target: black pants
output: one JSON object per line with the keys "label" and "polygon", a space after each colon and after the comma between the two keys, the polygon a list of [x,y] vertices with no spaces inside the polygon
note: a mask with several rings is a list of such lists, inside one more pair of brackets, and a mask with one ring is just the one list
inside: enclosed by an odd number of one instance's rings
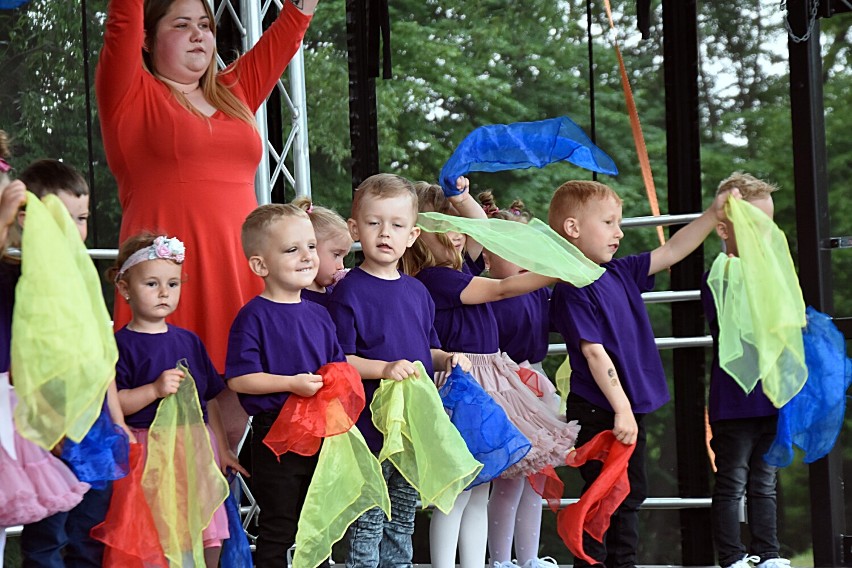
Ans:
{"label": "black pants", "polygon": [[[630,485],[630,493],[611,517],[610,526],[602,543],[597,541],[586,532],[583,536],[583,547],[587,555],[597,560],[597,565],[604,565],[608,568],[631,568],[635,566],[639,539],[638,522],[638,510],[645,499],[647,490],[645,467],[646,432],[643,423],[644,415],[636,414],[635,418],[639,428],[636,446],[628,464],[628,477]],[[581,428],[576,444],[578,448],[602,431],[612,430],[614,426],[614,413],[590,403],[581,397],[572,393],[567,398],[567,420],[579,420]],[[583,493],[585,493],[600,474],[602,467],[602,461],[591,461],[578,468],[584,481]],[[590,566],[584,561],[575,557],[574,567]]]}
{"label": "black pants", "polygon": [[[290,452],[281,455],[279,460],[271,450],[263,444],[263,440],[277,417],[277,413],[264,413],[253,417],[251,438],[252,454],[252,492],[260,509],[255,557],[255,568],[279,568],[285,566],[287,550],[294,544],[299,518],[318,459],[318,453],[313,456],[303,456]],[[327,561],[320,566],[328,566]]]}

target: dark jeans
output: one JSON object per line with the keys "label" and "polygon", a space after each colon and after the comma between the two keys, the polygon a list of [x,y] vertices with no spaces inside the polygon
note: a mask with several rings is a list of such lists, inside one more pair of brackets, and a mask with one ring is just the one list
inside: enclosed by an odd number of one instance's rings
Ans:
{"label": "dark jeans", "polygon": [[766,463],[763,458],[776,436],[777,416],[766,417],[729,420],[721,420],[713,423],[711,446],[715,454],[716,471],[712,505],[712,520],[714,539],[720,565],[726,567],[743,558],[748,552],[741,539],[741,529],[739,519],[739,505],[742,495],[746,494],[747,514],[751,537],[751,554],[759,556],[762,561],[779,557],[779,543],[777,539],[776,494],[777,468]]}
{"label": "dark jeans", "polygon": [[[318,453],[313,456],[303,456],[290,452],[281,455],[279,460],[271,450],[263,444],[263,440],[277,417],[277,413],[264,413],[254,417],[252,424],[251,444],[252,448],[252,492],[260,509],[255,557],[255,568],[280,567],[286,566],[287,551],[294,544],[299,518],[318,459]],[[325,562],[319,566],[327,567],[329,563]]]}
{"label": "dark jeans", "polygon": [[391,519],[387,519],[383,511],[378,507],[368,510],[352,523],[345,534],[349,549],[346,563],[346,568],[410,568],[412,564],[413,548],[412,539],[418,495],[416,491],[387,459],[382,465],[382,471],[387,484],[391,507]]}
{"label": "dark jeans", "polygon": [[112,482],[103,490],[90,489],[84,496],[82,501],[70,511],[56,514],[37,522],[24,526],[20,541],[24,568],[101,568],[103,559],[104,544],[91,538],[89,534],[92,528],[104,521],[109,505],[112,492]]}
{"label": "dark jeans", "polygon": [[[630,493],[611,517],[610,526],[601,544],[584,531],[583,540],[584,551],[599,562],[595,566],[603,565],[609,568],[631,568],[635,566],[639,539],[638,522],[638,510],[645,499],[647,490],[645,463],[646,432],[643,423],[644,415],[637,414],[635,417],[639,428],[636,446],[628,464],[628,477],[630,485]],[[567,420],[579,420],[581,429],[576,442],[577,447],[584,444],[600,432],[614,429],[614,413],[590,403],[578,395],[569,394],[567,401]],[[585,493],[600,474],[602,467],[602,461],[591,461],[579,468],[581,475],[585,482],[582,492]],[[584,561],[575,557],[574,567],[590,566]]]}

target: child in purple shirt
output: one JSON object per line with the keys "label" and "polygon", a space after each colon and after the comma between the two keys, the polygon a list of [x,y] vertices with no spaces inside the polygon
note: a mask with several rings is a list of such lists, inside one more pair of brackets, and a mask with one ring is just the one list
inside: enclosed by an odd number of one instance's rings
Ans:
{"label": "child in purple shirt", "polygon": [[[777,536],[776,490],[777,468],[766,463],[763,458],[775,439],[778,411],[764,394],[760,383],[748,394],[719,366],[718,355],[719,326],[715,302],[705,277],[700,296],[714,341],[709,398],[709,416],[712,432],[711,446],[715,454],[716,471],[711,512],[714,540],[720,565],[724,568],[750,568],[749,562],[759,562],[758,568],[788,568],[791,562],[780,557],[780,546]],[[719,194],[737,187],[744,199],[772,218],[774,211],[772,194],[777,188],[750,175],[737,172],[720,183]],[[717,223],[716,232],[724,242],[724,252],[735,257],[738,253],[734,231],[730,220]],[[744,494],[747,499],[748,522],[751,536],[750,557],[742,541],[739,518],[740,502]]]}
{"label": "child in purple shirt", "polygon": [[[669,398],[665,376],[641,293],[653,289],[655,274],[681,260],[701,244],[719,220],[724,218],[723,205],[729,194],[718,195],[712,206],[697,219],[674,234],[666,244],[650,252],[618,259],[613,259],[621,239],[622,201],[612,189],[601,183],[589,181],[568,181],[556,190],[550,204],[549,225],[607,271],[596,281],[583,289],[557,283],[551,299],[550,320],[565,339],[572,370],[571,389],[567,402],[567,418],[579,420],[583,427],[577,441],[579,446],[605,430],[611,430],[620,443],[636,445],[628,466],[630,493],[611,518],[610,526],[602,544],[586,533],[583,538],[584,551],[603,565],[620,567],[635,566],[638,541],[638,509],[646,495],[644,415],[662,406]],[[600,473],[601,462],[593,462],[579,468],[587,490]],[[575,558],[575,566],[589,565],[581,559]]]}
{"label": "child in purple shirt", "polygon": [[[463,269],[463,261],[453,233],[441,234],[424,233],[404,259],[405,270],[425,284],[436,305],[435,327],[444,349],[465,353],[473,362],[472,376],[506,413],[508,417],[532,444],[530,451],[501,475],[508,479],[520,479],[550,466],[563,465],[567,454],[573,447],[578,427],[558,420],[520,379],[517,365],[500,351],[497,325],[491,302],[522,295],[553,283],[555,279],[531,273],[517,274],[501,279],[478,277]],[[449,515],[434,511],[430,528],[431,564],[437,568],[454,566],[457,547],[462,566],[484,565],[486,551],[486,537],[489,533],[488,518],[488,493],[490,484],[485,483],[461,493]],[[465,209],[469,204],[483,212],[468,195],[466,178],[459,178],[457,185],[463,192],[452,206],[439,186],[421,182],[416,185],[420,211],[452,214]],[[482,246],[467,238],[467,250]],[[438,373],[435,380],[440,384],[445,377]],[[507,564],[492,557],[496,565]]]}
{"label": "child in purple shirt", "polygon": [[[223,472],[229,468],[245,473],[228,446],[224,428],[215,398],[225,387],[220,376],[216,371],[202,343],[192,332],[167,324],[166,319],[178,307],[183,279],[182,266],[185,254],[184,244],[177,239],[144,232],[127,239],[121,246],[115,265],[108,273],[120,296],[129,304],[132,316],[127,325],[115,333],[120,357],[116,366],[116,382],[122,411],[138,442],[147,444],[149,427],[153,421],[161,399],[176,393],[185,373],[176,368],[178,361],[185,360],[194,380],[206,422],[209,411],[209,428],[214,455]],[[227,514],[223,505],[216,509],[210,524],[202,532],[207,565],[217,564],[223,540],[229,537]],[[184,487],[189,492],[195,487]]]}
{"label": "child in purple shirt", "polygon": [[322,377],[314,373],[327,363],[343,361],[344,356],[336,339],[334,325],[325,308],[316,303],[302,300],[300,292],[315,280],[319,265],[316,239],[308,213],[292,204],[272,204],[259,207],[246,218],[242,228],[242,245],[251,270],[264,280],[264,291],[241,308],[230,329],[226,362],[227,386],[238,393],[242,406],[252,418],[252,492],[260,509],[255,564],[258,568],[285,566],[287,552],[294,543],[300,514],[318,459],[318,453],[307,457],[289,451],[278,458],[263,442],[290,393],[306,397],[312,397],[323,385]]}
{"label": "child in purple shirt", "polygon": [[[413,187],[404,177],[388,174],[377,174],[365,180],[356,190],[348,223],[352,237],[361,242],[365,261],[336,285],[329,303],[329,310],[336,324],[338,337],[349,362],[359,371],[364,382],[367,405],[357,424],[372,451],[381,449],[382,438],[371,422],[369,405],[381,379],[400,381],[418,373],[412,362],[420,361],[430,375],[434,368],[450,370],[456,363],[469,370],[470,363],[464,357],[441,350],[433,327],[434,305],[422,284],[398,271],[398,263],[403,254],[416,240],[421,230],[416,227],[417,199]],[[369,510],[356,520],[346,532],[349,548],[346,565],[353,568],[398,567],[411,566],[414,523],[418,495],[388,460],[382,463],[391,503],[391,519],[386,519],[379,507]]]}

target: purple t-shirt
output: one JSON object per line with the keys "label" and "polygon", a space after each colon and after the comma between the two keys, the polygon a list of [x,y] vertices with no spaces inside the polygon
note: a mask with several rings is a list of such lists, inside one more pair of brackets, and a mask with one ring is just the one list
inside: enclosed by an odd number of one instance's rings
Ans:
{"label": "purple t-shirt", "polygon": [[[266,373],[280,375],[294,375],[304,373],[314,373],[327,363],[346,360],[336,337],[334,325],[326,309],[310,300],[292,304],[275,302],[258,295],[241,308],[231,327],[228,344],[225,373],[226,380],[253,373]],[[240,402],[247,413],[252,416],[265,412],[279,412],[288,397],[288,392],[259,395],[239,394]]]}
{"label": "purple t-shirt", "polygon": [[[119,357],[116,367],[116,385],[119,390],[137,388],[154,382],[163,371],[175,368],[178,362],[185,358],[189,370],[194,379],[205,421],[207,421],[207,401],[216,397],[225,387],[221,377],[216,371],[202,342],[193,332],[168,324],[167,332],[158,334],[142,333],[133,331],[125,327],[114,333],[119,353]],[[148,428],[154,419],[160,400],[156,400],[137,412],[126,417],[126,422],[129,426],[139,428]]]}
{"label": "purple t-shirt", "polygon": [[708,273],[705,273],[702,284],[701,293],[701,298],[705,314],[713,339],[713,357],[711,366],[708,408],[710,422],[721,420],[764,417],[777,415],[778,411],[764,394],[762,388],[762,382],[758,382],[752,392],[747,394],[731,376],[719,367],[718,348],[719,326],[714,298],[707,283]]}
{"label": "purple t-shirt", "polygon": [[311,301],[320,305],[327,308],[329,299],[331,294],[331,289],[327,287],[326,292],[320,292],[312,290],[306,289],[301,290],[301,296],[303,300]]}
{"label": "purple t-shirt", "polygon": [[465,252],[463,259],[462,271],[478,277],[485,269],[484,255],[480,253],[479,257],[475,261]]}
{"label": "purple t-shirt", "polygon": [[11,365],[11,338],[12,316],[15,297],[15,288],[21,274],[21,268],[19,264],[13,264],[0,261],[0,372],[7,372]]}
{"label": "purple t-shirt", "polygon": [[[440,348],[440,343],[433,326],[435,308],[427,290],[420,282],[409,276],[401,274],[398,280],[385,280],[371,275],[356,266],[334,288],[328,308],[337,330],[337,336],[344,353],[373,360],[396,361],[403,359],[422,362],[429,376],[434,375],[430,348]],[[356,423],[372,451],[380,451],[383,437],[374,426],[369,410],[370,402],[379,385],[379,380],[363,380],[367,405]]]}
{"label": "purple t-shirt", "polygon": [[572,370],[570,385],[571,391],[598,407],[612,411],[611,406],[597,385],[591,373],[586,359],[580,349],[581,340],[602,344],[612,360],[634,413],[643,414],[657,409],[670,399],[664,371],[655,343],[653,331],[640,293],[653,290],[655,278],[649,275],[650,252],[617,259],[601,266],[606,270],[599,279],[586,287],[578,288],[562,283],[555,285],[550,304],[550,320],[565,340]]}
{"label": "purple t-shirt", "polygon": [[435,304],[435,328],[444,350],[457,352],[485,354],[497,353],[499,347],[497,324],[490,303],[465,305],[459,296],[475,276],[447,267],[431,267],[421,271],[416,276],[427,288]]}
{"label": "purple t-shirt", "polygon": [[494,302],[491,306],[497,322],[500,350],[505,352],[512,360],[519,363],[525,361],[540,363],[547,354],[549,339],[549,303],[552,292],[550,288],[542,288],[527,294]]}

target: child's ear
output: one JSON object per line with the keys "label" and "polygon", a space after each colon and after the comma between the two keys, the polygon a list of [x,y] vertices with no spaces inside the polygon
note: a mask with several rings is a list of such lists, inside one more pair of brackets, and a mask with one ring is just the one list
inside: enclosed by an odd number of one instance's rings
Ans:
{"label": "child's ear", "polygon": [[264,259],[260,256],[255,255],[250,257],[248,262],[253,273],[262,278],[268,277],[269,271],[267,267],[266,267]]}
{"label": "child's ear", "polygon": [[116,288],[118,292],[125,300],[125,301],[129,301],[129,294],[128,285],[127,280],[121,279],[116,282]]}
{"label": "child's ear", "polygon": [[414,243],[420,235],[421,231],[420,227],[415,226],[411,230],[408,241],[405,248],[410,248]]}
{"label": "child's ear", "polygon": [[727,240],[729,237],[729,233],[728,228],[726,223],[722,222],[718,222],[716,226],[716,232],[719,237],[723,240]]}
{"label": "child's ear", "polygon": [[358,232],[357,223],[354,218],[350,218],[346,221],[348,226],[350,235],[353,241],[360,241]]}
{"label": "child's ear", "polygon": [[570,238],[577,238],[579,235],[579,226],[576,218],[572,217],[567,217],[563,223],[563,230],[565,235]]}

